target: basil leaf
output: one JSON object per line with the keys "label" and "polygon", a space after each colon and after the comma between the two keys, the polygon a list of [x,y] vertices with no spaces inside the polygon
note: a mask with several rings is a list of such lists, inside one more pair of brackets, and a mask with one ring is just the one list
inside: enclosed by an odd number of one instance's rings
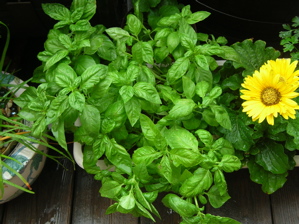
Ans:
{"label": "basil leaf", "polygon": [[133,154],[132,158],[134,163],[139,164],[149,165],[156,159],[157,159],[162,156],[162,154],[161,152],[157,152],[155,149],[150,146],[143,146],[143,147],[136,149]]}
{"label": "basil leaf", "polygon": [[68,65],[64,63],[60,63],[55,70],[56,74],[55,75],[55,81],[60,87],[67,88],[73,86],[73,84],[77,75],[71,66]]}
{"label": "basil leaf", "polygon": [[56,20],[69,20],[71,15],[69,9],[64,6],[64,5],[57,3],[43,3],[42,6],[42,8],[45,13],[46,14],[52,18]]}
{"label": "basil leaf", "polygon": [[152,84],[144,82],[138,82],[133,86],[134,90],[135,97],[136,96],[142,98],[148,101],[156,104],[160,104],[162,103],[160,99],[159,95],[156,89]]}
{"label": "basil leaf", "polygon": [[220,208],[226,201],[230,199],[230,197],[228,193],[226,191],[226,193],[221,195],[216,185],[215,185],[211,187],[207,194],[208,196],[209,201],[211,205],[215,208]]}
{"label": "basil leaf", "polygon": [[176,101],[174,106],[169,112],[169,113],[168,117],[172,119],[176,119],[190,115],[193,111],[193,110],[196,106],[195,102],[193,100],[189,99],[181,99]]}
{"label": "basil leaf", "polygon": [[188,58],[184,57],[182,58],[180,58],[174,62],[174,63],[170,68],[168,71],[167,76],[167,81],[170,83],[168,84],[173,84],[184,75],[187,71],[190,64],[190,60]]}
{"label": "basil leaf", "polygon": [[104,141],[107,145],[107,148],[105,154],[108,160],[119,169],[123,172],[129,175],[131,175],[132,171],[132,161],[129,154],[124,147],[111,140],[107,138],[104,139]]}
{"label": "basil leaf", "polygon": [[152,65],[154,64],[153,59],[153,50],[151,45],[147,42],[144,42],[140,41],[133,45],[132,50],[133,59],[141,64],[144,62],[145,62]]}
{"label": "basil leaf", "polygon": [[180,165],[182,165],[186,167],[191,167],[195,166],[200,163],[200,158],[201,158],[199,153],[195,153],[195,152],[188,149],[178,148],[174,148],[176,149],[172,149],[169,153],[170,153],[170,157],[173,162],[174,165],[178,167]]}
{"label": "basil leaf", "polygon": [[126,30],[125,30],[121,28],[117,27],[111,27],[113,28],[109,28],[105,30],[110,37],[115,40],[125,39],[131,36],[130,35]]}
{"label": "basil leaf", "polygon": [[71,107],[79,111],[82,111],[85,105],[85,96],[81,93],[77,91],[72,92],[69,96],[69,103]]}
{"label": "basil leaf", "polygon": [[219,162],[219,167],[226,172],[232,172],[240,169],[241,167],[241,161],[236,156],[232,155],[224,155],[222,158],[220,164]]}
{"label": "basil leaf", "polygon": [[87,90],[91,88],[97,84],[100,80],[100,78],[105,76],[107,72],[107,66],[99,64],[97,64],[87,68],[82,74],[81,76],[82,78],[80,89]]}
{"label": "basil leaf", "polygon": [[90,135],[97,136],[99,132],[101,125],[101,118],[99,110],[95,107],[91,105],[86,104],[83,108],[82,112],[80,116],[81,126],[85,129],[87,133],[90,133]]}
{"label": "basil leaf", "polygon": [[139,119],[141,112],[141,106],[137,98],[133,97],[127,101],[124,106],[125,106],[125,111],[128,118],[130,122],[131,126],[134,126]]}
{"label": "basil leaf", "polygon": [[129,14],[127,17],[127,25],[129,29],[129,30],[133,35],[138,36],[139,33],[141,32],[143,25],[139,19],[134,15],[133,14]]}
{"label": "basil leaf", "polygon": [[211,172],[208,170],[203,168],[199,168],[194,172],[193,176],[190,177],[184,181],[179,190],[180,194],[185,197],[193,197],[197,195],[201,194],[206,190],[208,190],[211,186],[213,182],[213,178]]}
{"label": "basil leaf", "polygon": [[176,127],[174,127],[172,128],[164,131],[164,135],[169,146],[174,149],[174,148],[178,148],[191,149],[196,152],[198,152],[198,142],[195,136],[190,132],[185,129]]}
{"label": "basil leaf", "polygon": [[162,199],[162,203],[167,207],[170,208],[183,217],[191,217],[198,213],[200,209],[193,204],[189,202],[174,194],[170,193],[169,193]]}
{"label": "basil leaf", "polygon": [[146,116],[147,115],[141,114],[140,115],[140,123],[143,135],[148,140],[159,149],[162,150],[164,150],[167,144],[165,138],[163,137],[158,129],[151,119]]}
{"label": "basil leaf", "polygon": [[116,198],[116,197],[120,192],[122,188],[122,184],[119,183],[113,180],[102,181],[102,185],[99,191],[102,197],[112,198]]}

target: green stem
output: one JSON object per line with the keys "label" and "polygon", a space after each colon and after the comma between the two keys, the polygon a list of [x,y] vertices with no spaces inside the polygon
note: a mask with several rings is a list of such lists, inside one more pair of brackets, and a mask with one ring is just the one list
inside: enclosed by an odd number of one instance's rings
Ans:
{"label": "green stem", "polygon": [[9,45],[10,39],[10,32],[8,27],[7,26],[7,25],[0,21],[0,25],[1,23],[5,28],[6,26],[7,32],[6,42],[2,53],[2,54],[0,62],[0,72],[4,71],[3,70],[3,67],[6,55],[7,50]]}

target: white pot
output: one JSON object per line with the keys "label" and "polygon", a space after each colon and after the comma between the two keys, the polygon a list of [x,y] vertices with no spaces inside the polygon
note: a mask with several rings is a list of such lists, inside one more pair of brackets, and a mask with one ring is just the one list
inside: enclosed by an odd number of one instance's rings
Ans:
{"label": "white pot", "polygon": [[[19,142],[8,156],[16,159],[19,163],[9,159],[2,160],[8,165],[15,170],[25,178],[30,185],[34,182],[41,172],[44,166],[46,160],[46,156],[31,149],[20,143]],[[25,191],[23,191],[18,189],[8,184],[4,184],[4,193],[2,199],[0,199],[0,204],[2,204],[10,200],[11,200],[19,195]],[[6,180],[23,187],[26,188],[25,184],[23,182],[20,178],[3,166],[2,169],[2,177]],[[46,155],[47,152],[47,147],[31,142],[27,142],[35,148],[39,150]],[[17,85],[23,81],[15,77],[10,79],[8,75],[9,81],[5,80],[10,84]],[[25,88],[20,88],[14,95],[19,96],[24,92]]]}

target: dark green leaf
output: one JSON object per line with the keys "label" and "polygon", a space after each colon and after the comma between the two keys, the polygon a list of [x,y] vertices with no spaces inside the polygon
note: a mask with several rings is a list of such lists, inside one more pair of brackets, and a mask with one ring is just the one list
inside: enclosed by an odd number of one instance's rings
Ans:
{"label": "dark green leaf", "polygon": [[261,151],[257,154],[256,158],[256,162],[266,170],[271,172],[274,174],[282,174],[286,172],[290,169],[290,166],[288,161],[288,157],[284,152],[284,147],[280,144],[278,144],[273,141],[268,140],[268,141],[261,142],[255,146]]}

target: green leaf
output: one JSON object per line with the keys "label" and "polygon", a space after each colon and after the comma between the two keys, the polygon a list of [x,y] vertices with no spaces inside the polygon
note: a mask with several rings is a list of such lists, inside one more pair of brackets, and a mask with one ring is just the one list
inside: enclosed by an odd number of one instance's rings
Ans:
{"label": "green leaf", "polygon": [[209,131],[202,129],[200,129],[195,132],[199,137],[200,139],[204,144],[205,146],[210,147],[212,146],[214,139],[213,141],[213,137],[212,135]]}
{"label": "green leaf", "polygon": [[69,96],[69,103],[71,107],[79,111],[82,111],[85,105],[85,96],[81,93],[77,91],[72,92]]}
{"label": "green leaf", "polygon": [[178,32],[174,32],[170,33],[167,37],[167,46],[170,53],[172,53],[175,48],[179,45],[180,41],[180,37]]}
{"label": "green leaf", "polygon": [[188,58],[184,57],[182,58],[180,58],[177,60],[175,62],[170,68],[168,71],[167,75],[167,79],[170,84],[174,84],[175,82],[176,81],[182,77],[187,71],[190,64],[190,60]]}
{"label": "green leaf", "polygon": [[140,114],[140,123],[143,135],[144,135],[144,137],[159,149],[162,150],[166,147],[167,144],[165,139],[161,134],[157,127],[156,126],[150,118],[143,114]]}
{"label": "green leaf", "polygon": [[[232,127],[231,131],[227,131],[225,135],[226,139],[231,142],[234,147],[235,148],[242,151],[248,151],[250,148],[254,143],[252,136],[254,135],[254,131],[247,126],[243,117],[240,115],[229,114],[232,126]],[[248,115],[243,115],[246,116]]]}
{"label": "green leaf", "polygon": [[90,133],[90,135],[94,135],[97,136],[99,132],[101,125],[101,116],[99,111],[96,107],[86,104],[88,105],[85,105],[80,116],[81,126],[85,129],[87,133]]}
{"label": "green leaf", "polygon": [[174,148],[176,149],[172,149],[169,153],[170,153],[170,157],[173,162],[174,165],[177,166],[182,165],[186,167],[192,167],[200,163],[200,158],[201,158],[199,153],[195,153],[195,152],[188,149],[178,148]]}
{"label": "green leaf", "polygon": [[95,1],[91,1],[87,0],[88,1],[77,0],[73,0],[72,3],[71,7],[71,11],[73,11],[73,12],[81,8],[84,8],[83,13],[81,19],[84,19],[89,20],[93,17],[96,12],[96,3]]}
{"label": "green leaf", "polygon": [[277,190],[282,187],[287,180],[286,178],[288,174],[287,172],[282,174],[274,174],[268,171],[267,171],[261,166],[256,163],[252,160],[250,160],[248,164],[248,170],[249,168],[250,176],[251,180],[259,184],[262,184],[262,189],[265,193],[270,194],[274,193]]}
{"label": "green leaf", "polygon": [[226,191],[226,193],[221,195],[216,185],[215,185],[211,187],[207,194],[209,199],[210,204],[215,208],[220,208],[226,201],[230,199],[230,197],[228,193]]}
{"label": "green leaf", "polygon": [[65,88],[69,88],[74,85],[73,84],[77,75],[71,66],[68,65],[64,63],[60,63],[55,70],[55,82],[61,87]]}
{"label": "green leaf", "polygon": [[232,128],[232,126],[229,115],[228,114],[224,107],[223,107],[219,105],[210,105],[211,111],[214,113],[216,121],[223,127],[229,130],[233,129]]}
{"label": "green leaf", "polygon": [[164,155],[161,160],[162,161],[158,164],[159,172],[160,170],[160,175],[165,177],[165,178],[169,183],[173,183],[173,170],[171,164],[170,158],[168,156]]}
{"label": "green leaf", "polygon": [[104,142],[108,145],[105,154],[108,160],[119,169],[125,173],[129,175],[131,175],[132,171],[132,162],[131,158],[129,154],[124,147],[118,144],[113,140],[111,140],[107,138],[106,137]]}
{"label": "green leaf", "polygon": [[256,163],[263,167],[264,169],[273,173],[274,174],[282,174],[288,171],[290,168],[288,156],[284,153],[284,147],[280,144],[278,144],[273,141],[268,140],[268,141],[265,140],[256,145],[257,149],[260,151],[256,156]]}
{"label": "green leaf", "polygon": [[42,8],[45,13],[46,14],[52,18],[56,20],[69,20],[71,15],[69,9],[64,6],[64,5],[57,3],[43,3],[42,6]]}
{"label": "green leaf", "polygon": [[100,79],[100,78],[104,77],[107,73],[107,66],[99,64],[97,64],[87,68],[82,74],[81,77],[82,79],[80,88],[86,90],[87,90],[99,83]]}
{"label": "green leaf", "polygon": [[211,13],[210,13],[206,11],[199,11],[194,13],[193,13],[189,16],[187,18],[187,23],[190,24],[194,24],[204,20],[208,17],[209,17]]}
{"label": "green leaf", "polygon": [[183,90],[184,94],[188,99],[192,99],[195,94],[195,90],[196,88],[195,84],[189,77],[185,76],[182,77],[183,85]]}
{"label": "green leaf", "polygon": [[259,69],[267,60],[274,60],[280,55],[279,51],[277,51],[272,47],[266,47],[266,42],[259,40],[255,42],[249,39],[239,42],[232,45],[233,49],[234,48],[238,55],[238,61],[234,63],[235,67],[242,67],[246,70],[244,75],[251,75],[254,71]]}
{"label": "green leaf", "polygon": [[157,152],[155,149],[150,146],[144,146],[135,150],[132,157],[134,163],[139,164],[149,165],[156,159],[157,159],[162,156],[162,154],[161,152]]}
{"label": "green leaf", "polygon": [[210,88],[210,84],[208,82],[204,81],[201,81],[197,83],[195,89],[196,94],[202,98],[204,98]]}
{"label": "green leaf", "polygon": [[195,102],[191,99],[181,99],[176,101],[174,106],[169,112],[169,113],[168,117],[172,119],[176,119],[190,115],[193,111],[193,110],[196,106]]}
{"label": "green leaf", "polygon": [[119,93],[125,104],[134,96],[134,88],[131,86],[129,86],[125,85],[121,87],[119,91]]}
{"label": "green leaf", "polygon": [[299,144],[299,115],[297,112],[296,114],[296,118],[294,119],[289,119],[287,125],[286,131],[289,135],[294,137],[294,142],[297,144]]}
{"label": "green leaf", "polygon": [[162,203],[167,207],[170,208],[183,217],[191,217],[198,213],[199,212],[199,208],[198,208],[193,204],[185,200],[174,194],[170,193],[169,193],[162,199]]}
{"label": "green leaf", "polygon": [[105,30],[110,37],[115,40],[125,39],[131,36],[130,35],[126,30],[125,30],[119,27],[111,27],[113,28],[109,28]]}
{"label": "green leaf", "polygon": [[224,174],[223,173],[221,170],[217,169],[214,173],[214,183],[218,190],[220,196],[224,196],[223,195],[227,194],[227,185]]}
{"label": "green leaf", "polygon": [[220,164],[219,162],[219,166],[223,171],[227,172],[231,172],[239,170],[241,167],[241,161],[236,156],[232,155],[224,155],[222,158]]}
{"label": "green leaf", "polygon": [[180,194],[185,197],[193,197],[203,193],[204,191],[209,189],[211,186],[213,182],[213,178],[211,172],[208,170],[203,168],[199,168],[194,172],[193,176],[190,177],[183,182],[179,190]]}
{"label": "green leaf", "polygon": [[156,89],[152,84],[144,82],[138,82],[132,87],[134,88],[134,92],[135,96],[142,98],[150,102],[157,104],[161,104],[161,101],[158,93]]}
{"label": "green leaf", "polygon": [[112,199],[117,197],[117,196],[120,192],[122,188],[122,184],[119,183],[113,180],[102,181],[102,186],[99,191],[102,197],[104,197]]}
{"label": "green leaf", "polygon": [[112,41],[106,36],[102,34],[103,35],[98,35],[93,38],[91,44],[95,44],[94,48],[97,50],[97,54],[102,58],[106,60],[111,61],[115,60],[117,57],[116,48]]}
{"label": "green leaf", "polygon": [[49,57],[46,62],[44,67],[44,71],[48,70],[48,69],[61,60],[66,57],[69,53],[69,51],[67,50],[61,49],[63,50],[59,50]]}
{"label": "green leaf", "polygon": [[130,122],[131,126],[134,126],[139,119],[141,112],[141,106],[137,98],[135,97],[133,97],[127,101],[124,106],[125,106],[125,110],[128,118]]}
{"label": "green leaf", "polygon": [[159,20],[157,25],[163,27],[163,26],[167,27],[171,26],[175,27],[178,23],[181,18],[181,15],[177,13],[170,16],[166,17],[164,17]]}
{"label": "green leaf", "polygon": [[142,29],[143,24],[141,22],[135,15],[131,14],[130,13],[127,17],[127,23],[129,30],[133,35],[138,36],[138,35]]}
{"label": "green leaf", "polygon": [[105,112],[104,117],[104,118],[109,120],[114,121],[116,127],[118,127],[122,125],[125,121],[127,117],[126,114],[124,104],[121,100],[118,100],[109,105],[109,106]]}
{"label": "green leaf", "polygon": [[199,54],[196,54],[194,58],[196,63],[198,67],[202,68],[204,70],[209,71],[209,65],[207,57],[203,55]]}
{"label": "green leaf", "polygon": [[177,148],[191,149],[196,152],[198,152],[198,142],[195,136],[190,132],[183,128],[175,127],[170,128],[172,129],[166,130],[164,131],[164,135],[168,144],[172,149]]}
{"label": "green leaf", "polygon": [[127,195],[121,197],[119,201],[119,206],[120,206],[124,209],[128,211],[133,210],[135,206],[135,199],[133,193],[131,193]]}
{"label": "green leaf", "polygon": [[133,59],[141,64],[145,62],[152,65],[154,64],[153,57],[153,49],[149,42],[145,42],[140,41],[133,45],[132,50]]}

